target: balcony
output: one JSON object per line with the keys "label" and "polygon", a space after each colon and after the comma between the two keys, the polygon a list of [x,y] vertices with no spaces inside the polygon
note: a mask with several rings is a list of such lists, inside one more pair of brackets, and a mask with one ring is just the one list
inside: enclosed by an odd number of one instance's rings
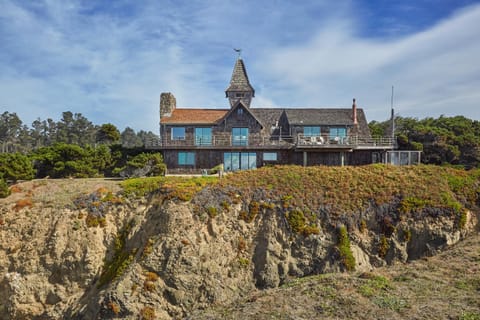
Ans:
{"label": "balcony", "polygon": [[370,137],[354,135],[344,136],[343,137],[323,135],[314,136],[301,134],[298,134],[294,142],[297,148],[302,148],[309,149],[316,148],[320,149],[324,148],[331,149],[393,149],[394,145],[394,139],[391,137]]}
{"label": "balcony", "polygon": [[356,135],[341,137],[331,137],[323,135],[317,136],[306,136],[300,133],[296,137],[284,136],[271,136],[267,137],[251,136],[240,139],[242,140],[235,139],[229,134],[223,135],[214,135],[203,140],[193,137],[185,137],[185,139],[172,140],[165,136],[163,140],[159,139],[151,140],[146,143],[146,147],[152,149],[221,149],[225,148],[242,149],[268,148],[277,149],[340,149],[393,149],[394,141],[391,137],[381,137],[377,138],[357,136]]}

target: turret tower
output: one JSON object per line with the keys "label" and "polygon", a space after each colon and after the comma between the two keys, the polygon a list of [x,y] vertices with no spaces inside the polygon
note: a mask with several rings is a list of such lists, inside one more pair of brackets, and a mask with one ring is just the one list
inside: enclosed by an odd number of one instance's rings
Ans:
{"label": "turret tower", "polygon": [[255,91],[249,82],[245,66],[243,61],[241,57],[238,57],[234,67],[229,87],[225,90],[226,96],[229,100],[231,107],[233,107],[237,102],[241,100],[245,107],[250,108],[251,99],[254,97]]}

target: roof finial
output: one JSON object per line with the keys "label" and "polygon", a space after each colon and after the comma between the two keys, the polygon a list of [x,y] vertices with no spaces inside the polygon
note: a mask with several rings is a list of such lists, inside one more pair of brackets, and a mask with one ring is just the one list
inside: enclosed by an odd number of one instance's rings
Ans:
{"label": "roof finial", "polygon": [[234,51],[238,53],[238,57],[240,60],[241,56],[241,53],[242,49],[240,48],[234,48]]}

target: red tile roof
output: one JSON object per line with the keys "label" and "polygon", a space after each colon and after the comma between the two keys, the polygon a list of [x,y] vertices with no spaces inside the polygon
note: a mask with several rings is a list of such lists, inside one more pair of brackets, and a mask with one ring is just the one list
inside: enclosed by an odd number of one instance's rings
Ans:
{"label": "red tile roof", "polygon": [[225,109],[175,109],[172,113],[170,117],[165,117],[161,118],[161,123],[164,124],[214,124],[226,115],[229,110]]}

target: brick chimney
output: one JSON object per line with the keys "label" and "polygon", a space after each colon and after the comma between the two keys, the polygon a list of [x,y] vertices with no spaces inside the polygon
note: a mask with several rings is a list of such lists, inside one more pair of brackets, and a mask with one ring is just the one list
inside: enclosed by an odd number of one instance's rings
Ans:
{"label": "brick chimney", "polygon": [[352,111],[352,117],[353,123],[354,125],[358,125],[357,116],[357,111],[356,100],[357,99],[353,98]]}
{"label": "brick chimney", "polygon": [[166,116],[170,116],[172,113],[176,108],[176,100],[173,94],[169,92],[165,93],[161,93],[160,98],[160,118],[162,118]]}

